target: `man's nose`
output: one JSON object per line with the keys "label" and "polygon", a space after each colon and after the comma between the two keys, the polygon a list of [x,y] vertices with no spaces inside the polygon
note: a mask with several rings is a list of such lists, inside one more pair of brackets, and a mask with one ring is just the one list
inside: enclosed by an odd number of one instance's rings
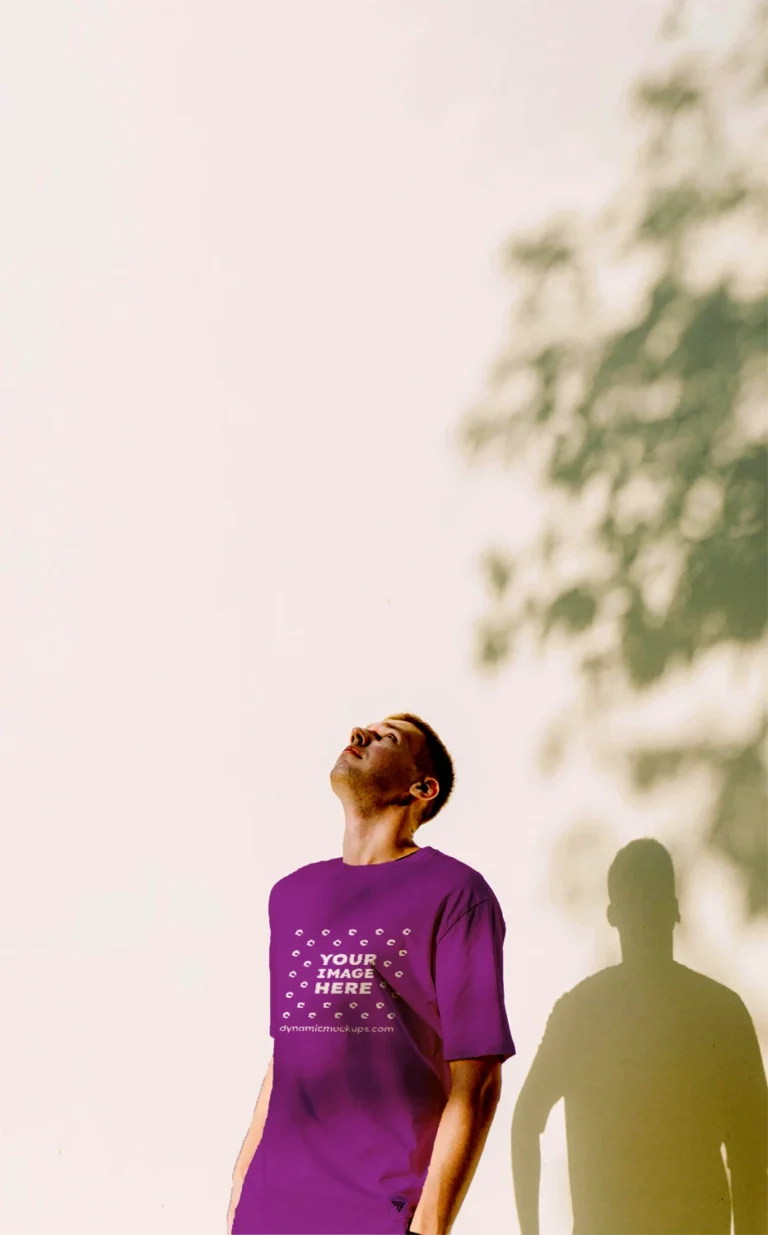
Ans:
{"label": "man's nose", "polygon": [[370,740],[370,736],[367,730],[357,727],[352,730],[352,744],[367,744]]}

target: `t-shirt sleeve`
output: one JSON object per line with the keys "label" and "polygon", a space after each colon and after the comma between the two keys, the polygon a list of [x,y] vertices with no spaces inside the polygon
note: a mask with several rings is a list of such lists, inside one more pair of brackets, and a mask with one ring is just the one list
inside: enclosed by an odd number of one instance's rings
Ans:
{"label": "t-shirt sleeve", "polygon": [[745,1004],[739,996],[730,1001],[724,1036],[724,1056],[723,1079],[726,1090],[725,1100],[726,1120],[724,1135],[729,1167],[738,1169],[751,1162],[760,1162],[764,1171],[768,1151],[768,1086],[759,1042],[754,1025]]}
{"label": "t-shirt sleeve", "polygon": [[544,1132],[551,1110],[566,1093],[574,1032],[574,1021],[567,996],[561,996],[554,1006],[548,1018],[543,1036],[518,1098],[515,1117],[517,1123],[527,1123],[538,1135]]}
{"label": "t-shirt sleeve", "polygon": [[495,899],[488,898],[470,907],[436,940],[435,985],[442,1032],[444,1060],[450,1061],[498,1054],[502,1062],[517,1053],[508,1022],[504,1001],[503,946],[506,928],[500,907]]}

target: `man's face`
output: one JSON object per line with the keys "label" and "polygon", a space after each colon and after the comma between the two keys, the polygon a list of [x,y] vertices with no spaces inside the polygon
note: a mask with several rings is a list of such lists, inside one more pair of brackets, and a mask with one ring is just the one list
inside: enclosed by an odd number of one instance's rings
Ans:
{"label": "man's face", "polygon": [[351,730],[349,745],[340,755],[331,773],[332,784],[344,783],[355,789],[355,796],[362,802],[381,808],[394,802],[407,802],[408,792],[412,785],[424,782],[425,774],[421,769],[425,738],[421,731],[408,722],[399,720],[385,720]]}
{"label": "man's face", "polygon": [[678,900],[666,887],[649,887],[638,884],[624,889],[621,894],[611,901],[615,926],[630,935],[640,937],[644,936],[649,940],[658,935],[666,935],[680,919]]}

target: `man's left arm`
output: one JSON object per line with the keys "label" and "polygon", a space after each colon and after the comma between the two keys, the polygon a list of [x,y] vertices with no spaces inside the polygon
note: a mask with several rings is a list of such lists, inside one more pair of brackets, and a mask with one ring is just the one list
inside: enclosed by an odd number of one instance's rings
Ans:
{"label": "man's left arm", "polygon": [[724,1135],[730,1176],[734,1235],[768,1235],[768,1175],[766,1165],[768,1158],[768,1088],[759,1041],[752,1020],[743,1002],[738,998],[728,1025],[728,1042],[727,1093],[728,1117]]}
{"label": "man's left arm", "polygon": [[428,1171],[418,1205],[411,1220],[411,1230],[419,1235],[448,1235],[460,1209],[483,1151],[501,1093],[501,1062],[498,1055],[449,1062],[451,1073],[451,1090],[438,1126]]}

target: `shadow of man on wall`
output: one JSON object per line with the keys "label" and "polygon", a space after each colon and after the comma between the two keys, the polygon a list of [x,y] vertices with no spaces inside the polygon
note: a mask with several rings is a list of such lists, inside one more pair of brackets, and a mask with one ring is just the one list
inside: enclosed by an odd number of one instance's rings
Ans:
{"label": "shadow of man on wall", "polygon": [[[539,1235],[540,1138],[554,1104],[564,1098],[569,1172],[575,1235],[730,1235],[732,1212],[735,1235],[764,1235],[768,1230],[768,1098],[765,1072],[755,1029],[742,999],[727,987],[673,960],[673,929],[680,920],[672,860],[666,848],[654,839],[634,840],[616,854],[608,874],[608,921],[620,931],[622,961],[587,978],[555,1002],[537,1053],[517,1101],[512,1124],[512,1164],[516,1203],[522,1235]],[[726,1172],[721,1146],[725,1147],[730,1183]]]}

